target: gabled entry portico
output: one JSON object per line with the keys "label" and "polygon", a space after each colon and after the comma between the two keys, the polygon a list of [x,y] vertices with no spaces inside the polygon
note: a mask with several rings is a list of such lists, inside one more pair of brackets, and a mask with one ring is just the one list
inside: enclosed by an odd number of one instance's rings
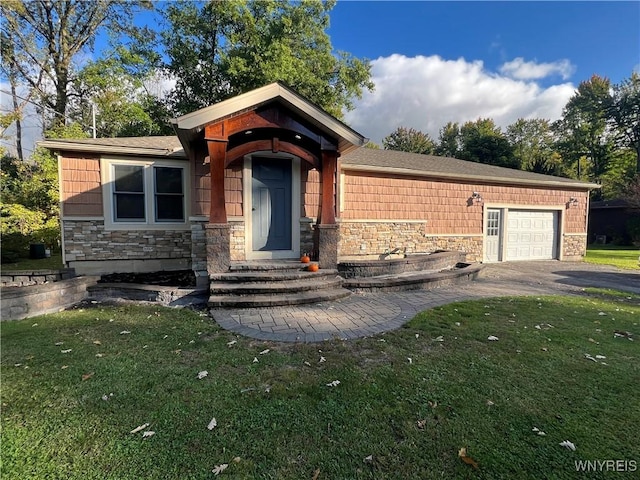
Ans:
{"label": "gabled entry portico", "polygon": [[[298,258],[302,251],[315,252],[322,268],[335,268],[338,256],[338,226],[336,222],[336,209],[339,193],[339,155],[364,144],[366,139],[332,116],[281,84],[275,83],[173,120],[174,127],[187,155],[194,161],[197,169],[208,168],[208,174],[193,175],[192,186],[205,211],[208,206],[208,222],[206,226],[207,274],[226,272],[231,262],[233,241],[233,257],[241,260]],[[226,211],[232,208],[234,213],[230,220]],[[311,224],[314,232],[308,232]],[[235,226],[232,233],[230,222]]]}

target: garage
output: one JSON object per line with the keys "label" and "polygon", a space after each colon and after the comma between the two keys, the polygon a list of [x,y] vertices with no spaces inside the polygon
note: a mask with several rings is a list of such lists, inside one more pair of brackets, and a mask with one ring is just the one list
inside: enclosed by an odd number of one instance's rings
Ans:
{"label": "garage", "polygon": [[530,210],[511,210],[507,211],[507,219],[505,233],[506,245],[505,252],[507,261],[530,260],[545,260],[557,258],[558,232],[558,211]]}

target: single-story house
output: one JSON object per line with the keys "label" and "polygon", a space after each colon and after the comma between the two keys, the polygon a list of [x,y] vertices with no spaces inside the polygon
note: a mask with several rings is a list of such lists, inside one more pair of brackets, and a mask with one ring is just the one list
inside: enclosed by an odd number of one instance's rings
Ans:
{"label": "single-story house", "polygon": [[631,236],[628,229],[628,222],[637,216],[638,212],[633,210],[627,201],[623,199],[614,199],[591,202],[589,212],[588,239],[589,243],[612,243],[622,245],[627,245],[631,244]]}
{"label": "single-story house", "polygon": [[154,137],[45,140],[41,145],[57,153],[59,160],[63,263],[81,273],[137,272],[191,268],[204,283],[208,274],[227,271],[232,261],[298,258],[305,251],[318,259],[321,267],[334,268],[341,257],[377,256],[386,252],[430,252],[441,249],[465,251],[469,260],[487,262],[542,259],[579,260],[585,255],[589,191],[599,185],[450,158],[364,148],[368,139],[282,84],[274,83],[173,120],[176,136]]}

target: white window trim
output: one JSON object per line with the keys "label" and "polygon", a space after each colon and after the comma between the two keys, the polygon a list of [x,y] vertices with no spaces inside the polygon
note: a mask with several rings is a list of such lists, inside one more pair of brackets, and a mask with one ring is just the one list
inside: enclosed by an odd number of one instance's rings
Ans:
{"label": "white window trim", "polygon": [[[190,212],[190,167],[189,162],[163,159],[145,159],[102,157],[100,161],[101,178],[103,199],[104,219],[105,230],[190,230],[189,220]],[[113,176],[113,165],[131,165],[144,167],[145,197],[145,204],[146,220],[131,222],[115,221],[114,217],[113,194]],[[154,189],[153,167],[183,168],[184,216],[184,222],[155,222],[155,198]]]}

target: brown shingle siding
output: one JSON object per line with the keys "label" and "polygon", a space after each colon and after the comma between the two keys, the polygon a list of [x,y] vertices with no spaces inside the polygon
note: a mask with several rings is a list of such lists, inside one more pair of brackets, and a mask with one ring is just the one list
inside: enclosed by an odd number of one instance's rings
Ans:
{"label": "brown shingle siding", "polygon": [[90,157],[69,153],[60,157],[62,175],[60,180],[61,186],[62,212],[63,216],[103,216],[100,170],[100,157]]}

